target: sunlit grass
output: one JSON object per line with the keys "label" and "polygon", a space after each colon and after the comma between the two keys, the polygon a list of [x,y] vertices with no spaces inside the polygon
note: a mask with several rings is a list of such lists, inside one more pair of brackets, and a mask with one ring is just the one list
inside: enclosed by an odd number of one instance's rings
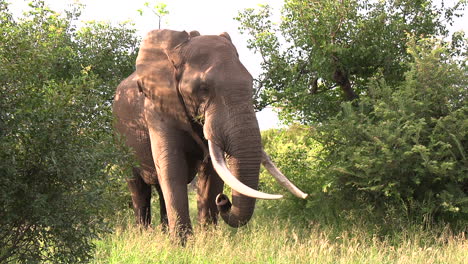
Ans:
{"label": "sunlit grass", "polygon": [[273,220],[266,225],[255,223],[248,227],[235,231],[224,226],[202,230],[195,228],[196,235],[190,238],[185,248],[181,247],[172,242],[169,238],[158,230],[142,231],[132,226],[120,227],[112,234],[97,242],[97,247],[95,263],[409,263],[467,263],[468,251],[468,244],[465,237],[446,234],[435,238],[428,238],[429,234],[408,234],[408,240],[398,245],[393,245],[393,241],[370,236],[364,231],[357,231],[353,233],[344,232],[340,237],[329,237],[327,232],[318,228],[300,229],[278,220]]}
{"label": "sunlit grass", "polygon": [[452,234],[448,228],[439,228],[435,230],[414,226],[391,236],[380,237],[362,225],[352,224],[345,230],[337,230],[332,227],[324,227],[317,224],[311,224],[307,227],[294,224],[289,221],[270,217],[266,214],[260,212],[245,228],[233,229],[222,223],[217,227],[203,228],[195,225],[195,235],[190,237],[185,247],[178,246],[156,227],[151,230],[142,231],[126,220],[116,228],[114,233],[106,236],[96,242],[96,250],[94,263],[406,263],[410,264],[419,263],[468,263],[468,243],[464,234]]}

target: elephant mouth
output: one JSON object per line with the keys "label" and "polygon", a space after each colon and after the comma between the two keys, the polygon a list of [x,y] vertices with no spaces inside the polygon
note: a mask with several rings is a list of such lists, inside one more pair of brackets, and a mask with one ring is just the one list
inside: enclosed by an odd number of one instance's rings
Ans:
{"label": "elephant mouth", "polygon": [[[280,199],[284,196],[277,194],[268,194],[254,189],[244,184],[231,173],[228,168],[224,156],[224,152],[221,148],[211,141],[209,139],[208,144],[209,152],[213,166],[220,177],[228,186],[239,193],[248,197],[259,199]],[[308,194],[304,193],[298,188],[285,176],[281,172],[271,160],[269,156],[262,150],[262,164],[265,168],[278,182],[281,185],[297,197],[304,199],[308,197]],[[223,203],[224,199],[220,199],[220,203]]]}

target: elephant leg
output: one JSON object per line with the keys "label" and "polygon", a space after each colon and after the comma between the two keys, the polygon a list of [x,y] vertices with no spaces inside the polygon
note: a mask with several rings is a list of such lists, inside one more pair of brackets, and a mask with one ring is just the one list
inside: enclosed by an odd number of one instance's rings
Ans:
{"label": "elephant leg", "polygon": [[[166,207],[169,229],[172,236],[179,237],[184,245],[187,235],[192,234],[192,228],[189,213],[188,192],[187,185],[189,174],[186,149],[188,134],[171,123],[175,120],[168,120],[155,111],[145,111],[146,120],[147,122],[152,154],[155,165],[158,180],[164,199]],[[151,109],[154,106],[151,101],[145,99],[145,108]]]}
{"label": "elephant leg", "polygon": [[192,233],[192,229],[189,214],[188,198],[187,179],[187,167],[183,159],[177,158],[169,158],[167,162],[159,162],[160,170],[158,174],[159,181],[164,199],[167,214],[167,218],[170,232],[172,235],[179,236],[182,240],[184,242],[187,235]]}
{"label": "elephant leg", "polygon": [[192,233],[192,228],[189,215],[188,192],[187,186],[188,178],[188,166],[185,152],[180,144],[184,142],[180,138],[182,132],[176,131],[172,131],[172,133],[163,133],[163,131],[152,131],[150,128],[151,147],[157,171],[157,175],[163,198],[167,215],[167,219],[169,230],[172,236],[180,237],[183,243],[188,235]]}
{"label": "elephant leg", "polygon": [[197,187],[197,196],[198,216],[198,220],[201,225],[213,224],[217,224],[218,210],[215,201],[217,195],[223,191],[224,182],[220,178],[215,171],[210,161],[202,165],[198,174]]}
{"label": "elephant leg", "polygon": [[151,199],[151,186],[144,182],[140,175],[140,169],[134,167],[133,171],[134,177],[131,179],[127,179],[127,184],[129,189],[131,193],[132,201],[134,212],[136,218],[136,222],[146,228],[151,224],[151,211],[150,207]]}
{"label": "elephant leg", "polygon": [[155,185],[155,186],[158,193],[160,205],[160,220],[162,227],[163,231],[166,232],[168,227],[168,220],[165,202],[163,194],[161,188],[159,184]]}

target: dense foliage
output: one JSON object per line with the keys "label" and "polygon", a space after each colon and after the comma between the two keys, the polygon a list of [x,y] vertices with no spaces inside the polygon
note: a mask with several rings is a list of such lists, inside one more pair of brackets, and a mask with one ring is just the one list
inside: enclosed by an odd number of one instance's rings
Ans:
{"label": "dense foliage", "polygon": [[[464,0],[451,7],[443,5],[437,6],[430,1],[313,1],[287,0],[279,24],[273,22],[271,10],[268,6],[246,10],[239,15],[240,29],[250,35],[250,47],[261,54],[263,73],[257,81],[258,107],[270,104],[280,108],[280,118],[287,122],[299,122],[306,126],[264,133],[266,147],[284,171],[312,196],[307,201],[291,200],[282,202],[280,207],[302,209],[304,220],[313,220],[316,213],[349,214],[355,209],[368,215],[373,215],[383,223],[391,219],[397,222],[403,219],[456,221],[468,219],[468,170],[467,154],[468,87],[467,40],[461,32],[456,32],[449,39],[447,27],[465,6]],[[261,187],[278,191],[272,181]],[[333,208],[327,212],[323,207]]]}
{"label": "dense foliage", "polygon": [[407,43],[412,36],[422,37],[435,35],[447,36],[446,26],[452,22],[463,6],[463,0],[451,7],[437,6],[429,0],[415,1],[333,0],[320,1],[298,0],[286,0],[281,15],[281,20],[278,24],[269,5],[256,9],[247,9],[239,14],[240,30],[250,36],[249,47],[262,55],[262,73],[256,81],[257,97],[257,108],[261,109],[268,104],[281,108],[280,117],[288,121],[296,121],[307,124],[324,121],[338,112],[340,103],[347,100],[352,100],[360,96],[367,96],[369,80],[379,71],[389,84],[397,83],[403,80],[403,75],[411,58],[407,51]]}
{"label": "dense foliage", "polygon": [[[322,189],[326,181],[317,174],[317,169],[319,165],[321,146],[314,138],[316,133],[316,129],[297,124],[294,124],[288,128],[276,129],[272,129],[262,132],[262,141],[265,151],[270,155],[272,159],[286,176],[305,193],[312,194],[313,198],[306,201],[297,199],[291,194],[287,194],[286,198],[275,202],[269,201],[262,205],[270,210],[275,210],[278,214],[287,218],[294,218],[298,217],[302,219],[310,218],[310,214],[291,214],[291,211],[299,211],[303,212],[304,208],[310,207],[310,203],[317,200],[317,193],[321,193]],[[261,171],[260,188],[266,192],[275,193],[287,193],[265,169]]]}
{"label": "dense foliage", "polygon": [[[391,218],[420,220],[424,217],[427,221],[440,220],[457,220],[466,221],[468,217],[468,100],[468,71],[465,57],[452,57],[448,47],[436,40],[423,40],[410,44],[409,52],[414,60],[408,66],[404,81],[396,87],[386,82],[382,76],[377,75],[369,83],[369,96],[361,98],[358,103],[343,103],[338,114],[313,129],[306,126],[295,125],[287,129],[267,131],[263,133],[265,148],[286,174],[299,186],[312,195],[307,201],[292,199],[285,200],[279,210],[300,209],[303,220],[313,220],[316,213],[327,214],[348,210],[352,208],[373,214],[381,220]],[[265,175],[263,188],[277,192],[279,187]],[[329,208],[321,208],[336,203]]]}
{"label": "dense foliage", "polygon": [[425,40],[410,46],[409,51],[415,61],[409,64],[410,69],[405,75],[405,80],[397,87],[390,85],[382,78],[376,78],[369,84],[369,96],[361,99],[357,107],[353,107],[350,103],[343,104],[340,113],[320,128],[316,137],[319,141],[324,142],[327,153],[325,159],[329,165],[323,172],[330,181],[331,188],[347,199],[361,197],[381,210],[388,206],[398,206],[406,217],[417,215],[426,215],[438,217],[468,219],[468,161],[467,157],[468,137],[468,71],[465,57],[460,64],[450,56],[448,49],[436,41]]}
{"label": "dense foliage", "polygon": [[127,152],[113,145],[112,118],[110,106],[116,84],[133,71],[133,64],[136,54],[135,46],[138,40],[135,36],[135,30],[125,25],[114,26],[101,23],[89,23],[77,29],[80,6],[75,6],[61,15],[47,8],[42,0],[31,2],[30,9],[21,17],[13,17],[6,0],[0,0],[0,92],[0,262],[35,263],[71,263],[84,262],[91,256],[92,240],[101,232],[107,230],[106,221],[116,208],[124,204],[119,198],[119,179],[125,167],[115,165],[124,163]]}

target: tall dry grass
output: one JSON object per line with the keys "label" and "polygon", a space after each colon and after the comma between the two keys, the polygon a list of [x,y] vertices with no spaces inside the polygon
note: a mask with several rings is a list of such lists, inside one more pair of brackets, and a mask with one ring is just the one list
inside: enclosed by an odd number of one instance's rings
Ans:
{"label": "tall dry grass", "polygon": [[459,234],[452,234],[448,228],[429,229],[414,226],[390,236],[380,237],[362,225],[350,224],[347,230],[336,230],[331,227],[324,227],[317,224],[311,224],[307,226],[298,226],[287,220],[272,219],[265,215],[258,215],[245,228],[233,229],[221,224],[217,227],[204,228],[195,226],[195,235],[190,237],[185,247],[179,246],[157,228],[143,231],[125,221],[116,228],[114,233],[106,236],[96,242],[96,250],[94,263],[244,263],[378,263],[425,264],[432,263],[463,264],[468,263],[468,242],[463,232]]}

